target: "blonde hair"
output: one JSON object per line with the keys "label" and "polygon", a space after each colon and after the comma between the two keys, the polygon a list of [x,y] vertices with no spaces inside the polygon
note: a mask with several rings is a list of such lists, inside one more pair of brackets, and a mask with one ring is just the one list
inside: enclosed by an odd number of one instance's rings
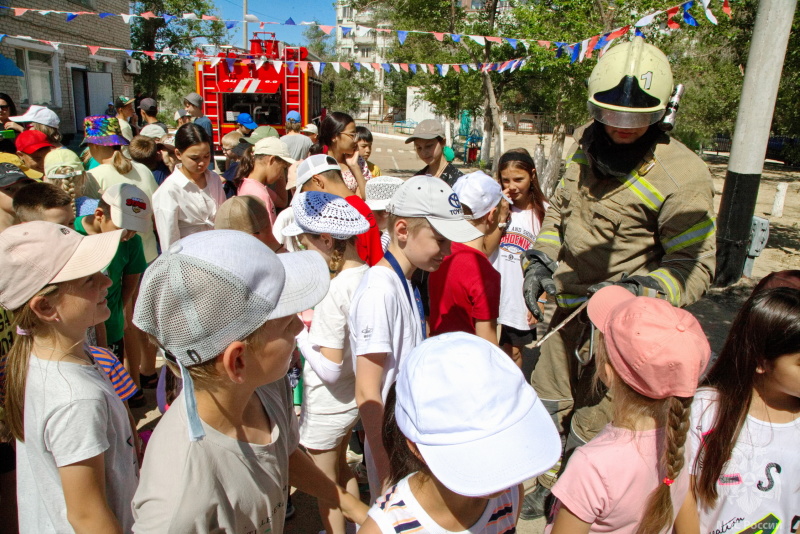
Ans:
{"label": "blonde hair", "polygon": [[51,143],[57,145],[61,145],[62,139],[62,135],[58,129],[41,123],[32,122],[31,125],[32,128],[41,132],[45,134]]}
{"label": "blonde hair", "polygon": [[235,147],[243,136],[242,132],[235,130],[225,135],[221,138],[221,143],[224,149],[231,149]]}
{"label": "blonde hair", "polygon": [[124,175],[130,172],[133,167],[131,162],[122,152],[120,146],[115,146],[114,149],[115,151],[112,160],[112,165],[120,174]]}
{"label": "blonde hair", "polygon": [[430,224],[425,217],[411,217],[401,216],[390,213],[387,220],[387,228],[391,237],[394,238],[396,234],[394,234],[396,222],[400,220],[406,221],[409,234],[413,236],[417,235],[419,231],[426,227],[430,227]]}
{"label": "blonde hair", "polygon": [[685,464],[685,444],[689,428],[690,408],[694,397],[683,398],[674,396],[663,399],[652,399],[635,391],[620,378],[610,361],[605,347],[604,338],[601,332],[597,346],[595,384],[600,374],[605,372],[605,363],[609,363],[613,374],[609,381],[609,388],[612,393],[615,425],[633,430],[636,420],[649,417],[655,420],[657,427],[664,427],[662,451],[658,467],[660,484],[650,495],[641,521],[636,534],[650,534],[661,531],[673,524],[674,506],[671,496],[670,486],[678,477]]}
{"label": "blonde hair", "polygon": [[[55,178],[44,177],[43,181],[57,186],[70,195],[71,199],[71,207],[73,212],[77,217],[77,211],[75,202],[76,198],[83,196],[83,189],[87,178],[85,170],[81,170],[80,174],[61,179]],[[71,166],[63,166],[54,170],[55,174],[70,174],[77,171]]]}

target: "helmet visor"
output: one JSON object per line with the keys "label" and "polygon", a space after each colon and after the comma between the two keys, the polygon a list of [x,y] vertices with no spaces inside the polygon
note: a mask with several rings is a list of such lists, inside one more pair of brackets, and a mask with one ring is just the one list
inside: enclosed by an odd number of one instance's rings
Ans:
{"label": "helmet visor", "polygon": [[589,101],[587,105],[589,112],[594,119],[602,123],[613,127],[622,128],[640,128],[649,126],[657,122],[663,117],[665,110],[663,109],[655,111],[645,112],[620,111],[603,108]]}

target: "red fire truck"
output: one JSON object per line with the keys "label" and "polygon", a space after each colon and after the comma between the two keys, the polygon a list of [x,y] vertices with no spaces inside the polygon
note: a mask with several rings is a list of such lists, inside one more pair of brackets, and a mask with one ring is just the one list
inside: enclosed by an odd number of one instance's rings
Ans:
{"label": "red fire truck", "polygon": [[[300,112],[302,125],[322,118],[321,92],[322,82],[308,63],[308,51],[305,47],[289,46],[277,40],[272,32],[253,32],[248,54],[233,50],[219,53],[216,57],[195,61],[195,70],[197,91],[204,99],[204,114],[209,117],[214,128],[214,143],[219,150],[222,136],[237,128],[236,119],[240,113],[249,113],[257,124],[272,126],[283,135],[286,114],[293,110]],[[272,61],[281,61],[281,69],[277,70]]]}

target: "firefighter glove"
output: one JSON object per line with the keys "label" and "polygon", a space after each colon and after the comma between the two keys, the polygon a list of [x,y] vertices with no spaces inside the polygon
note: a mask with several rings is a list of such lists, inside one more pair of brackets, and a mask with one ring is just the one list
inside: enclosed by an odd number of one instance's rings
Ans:
{"label": "firefighter glove", "polygon": [[656,298],[666,298],[666,294],[661,286],[653,277],[647,276],[635,276],[629,277],[624,273],[620,280],[615,282],[609,281],[599,283],[593,285],[588,288],[588,293],[590,297],[605,286],[616,285],[626,289],[636,296],[646,296]]}
{"label": "firefighter glove", "polygon": [[556,289],[552,276],[559,264],[550,258],[545,253],[531,249],[522,254],[521,265],[524,273],[523,292],[526,305],[535,318],[539,321],[543,321],[544,317],[538,305],[539,297],[544,291],[551,295],[555,295]]}

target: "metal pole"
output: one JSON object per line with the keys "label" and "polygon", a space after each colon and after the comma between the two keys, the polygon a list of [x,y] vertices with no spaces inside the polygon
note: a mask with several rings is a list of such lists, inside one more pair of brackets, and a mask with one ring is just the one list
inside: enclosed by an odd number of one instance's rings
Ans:
{"label": "metal pole", "polygon": [[718,217],[717,242],[717,264],[715,286],[722,287],[736,283],[742,276],[747,253],[751,227],[782,69],[797,0],[761,0],[759,4],[751,43],[726,177]]}
{"label": "metal pole", "polygon": [[243,0],[243,15],[244,13],[243,20],[243,48],[246,52],[249,50],[248,35],[248,21],[247,23],[248,0]]}

